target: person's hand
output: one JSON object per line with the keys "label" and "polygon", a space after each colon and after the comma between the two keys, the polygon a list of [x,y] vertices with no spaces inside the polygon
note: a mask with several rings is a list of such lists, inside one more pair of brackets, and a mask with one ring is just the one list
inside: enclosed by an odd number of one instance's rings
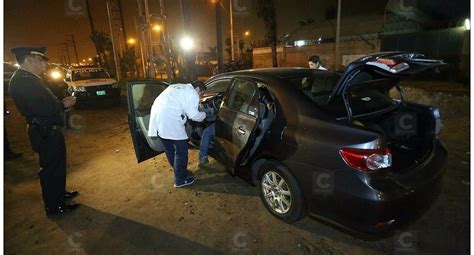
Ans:
{"label": "person's hand", "polygon": [[70,96],[63,99],[63,104],[65,108],[67,108],[71,107],[76,104],[76,97],[72,96]]}

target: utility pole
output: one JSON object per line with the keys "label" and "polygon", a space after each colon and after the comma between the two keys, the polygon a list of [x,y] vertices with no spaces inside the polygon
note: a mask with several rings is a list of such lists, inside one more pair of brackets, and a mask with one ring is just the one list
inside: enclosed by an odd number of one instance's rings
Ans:
{"label": "utility pole", "polygon": [[165,11],[164,0],[160,0],[160,11],[162,22],[163,27],[162,32],[162,36],[163,40],[162,40],[164,47],[164,54],[166,59],[167,79],[170,84],[171,82],[171,75],[172,77],[171,71],[171,67],[172,61],[171,63],[170,49],[169,32],[168,34],[167,19],[165,13]]}
{"label": "utility pole", "polygon": [[338,0],[337,20],[336,38],[336,51],[335,66],[336,71],[339,67],[339,47],[340,31],[340,27],[341,9],[341,0]]}
{"label": "utility pole", "polygon": [[[86,7],[88,15],[89,22],[91,29],[91,34],[93,37],[96,33],[96,31],[94,25],[90,8],[89,0],[85,0],[86,4]],[[96,52],[99,57],[99,61],[101,66],[103,63],[102,56],[100,55],[100,51],[98,46],[94,39],[94,41],[93,41],[96,51]]]}
{"label": "utility pole", "polygon": [[79,65],[80,61],[78,57],[77,47],[76,44],[74,34],[68,34],[65,36],[69,36],[71,37],[71,41],[73,45],[74,49],[75,57],[77,65],[78,63]]}
{"label": "utility pole", "polygon": [[229,0],[229,8],[230,26],[230,31],[231,53],[231,60],[233,61],[235,60],[234,43],[234,35],[233,18],[233,0]]}
{"label": "utility pole", "polygon": [[221,6],[220,0],[216,0],[215,8],[216,14],[216,29],[217,47],[217,51],[218,69],[219,73],[222,73],[223,69],[223,55],[222,36],[222,29],[221,10]]}
{"label": "utility pole", "polygon": [[115,68],[116,74],[116,79],[119,80],[120,80],[120,70],[117,55],[115,43],[115,39],[114,32],[112,24],[111,12],[110,9],[111,9],[110,4],[109,2],[106,3],[108,16],[110,31],[112,44],[112,48],[114,57]]}
{"label": "utility pole", "polygon": [[126,30],[124,20],[122,7],[121,0],[118,0],[118,7],[120,15],[121,22],[123,35],[123,41],[125,45],[125,48],[128,49],[128,46],[126,42],[127,38],[126,34]]}
{"label": "utility pole", "polygon": [[64,46],[65,46],[65,50],[67,54],[68,63],[70,66],[71,62],[70,55],[69,53],[68,44],[66,43],[61,44]]}
{"label": "utility pole", "polygon": [[[147,46],[146,50],[147,54],[146,53],[147,59],[147,78],[151,78],[152,74],[152,66],[153,68],[152,59],[152,44],[151,33],[150,26],[151,28],[150,20],[150,16],[149,9],[148,0],[144,0],[145,14],[146,25],[145,30],[145,34],[146,46]],[[154,79],[154,74],[153,77]]]}

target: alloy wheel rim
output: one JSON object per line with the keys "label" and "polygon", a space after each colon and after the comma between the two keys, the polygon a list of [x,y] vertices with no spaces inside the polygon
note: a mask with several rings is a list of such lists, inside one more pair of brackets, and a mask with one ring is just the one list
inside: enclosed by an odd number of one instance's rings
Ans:
{"label": "alloy wheel rim", "polygon": [[279,214],[285,214],[290,210],[292,201],[292,195],[289,187],[285,180],[276,172],[271,170],[266,173],[262,178],[261,183],[262,190],[266,203],[271,207],[273,211]]}

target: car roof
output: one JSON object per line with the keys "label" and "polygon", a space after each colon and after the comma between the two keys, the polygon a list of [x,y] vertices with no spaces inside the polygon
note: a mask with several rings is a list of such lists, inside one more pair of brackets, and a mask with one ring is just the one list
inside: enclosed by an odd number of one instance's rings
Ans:
{"label": "car roof", "polygon": [[76,67],[74,68],[69,68],[68,70],[74,71],[78,71],[93,70],[104,70],[103,68],[97,67]]}
{"label": "car roof", "polygon": [[234,76],[232,75],[264,76],[268,77],[269,76],[276,78],[282,79],[283,78],[294,77],[307,76],[313,74],[335,74],[336,72],[324,70],[320,70],[307,68],[297,67],[283,67],[279,68],[266,68],[252,69],[242,70],[226,73],[216,76],[217,77],[227,76],[229,75]]}

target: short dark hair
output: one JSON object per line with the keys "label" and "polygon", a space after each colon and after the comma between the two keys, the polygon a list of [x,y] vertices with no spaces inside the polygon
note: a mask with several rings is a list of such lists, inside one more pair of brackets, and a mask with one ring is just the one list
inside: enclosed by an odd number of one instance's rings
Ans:
{"label": "short dark hair", "polygon": [[320,63],[320,59],[319,56],[315,55],[312,55],[308,60],[309,63],[310,61],[314,63]]}
{"label": "short dark hair", "polygon": [[195,89],[196,88],[198,87],[202,90],[206,90],[206,87],[204,82],[200,80],[196,80],[192,82],[191,83]]}

